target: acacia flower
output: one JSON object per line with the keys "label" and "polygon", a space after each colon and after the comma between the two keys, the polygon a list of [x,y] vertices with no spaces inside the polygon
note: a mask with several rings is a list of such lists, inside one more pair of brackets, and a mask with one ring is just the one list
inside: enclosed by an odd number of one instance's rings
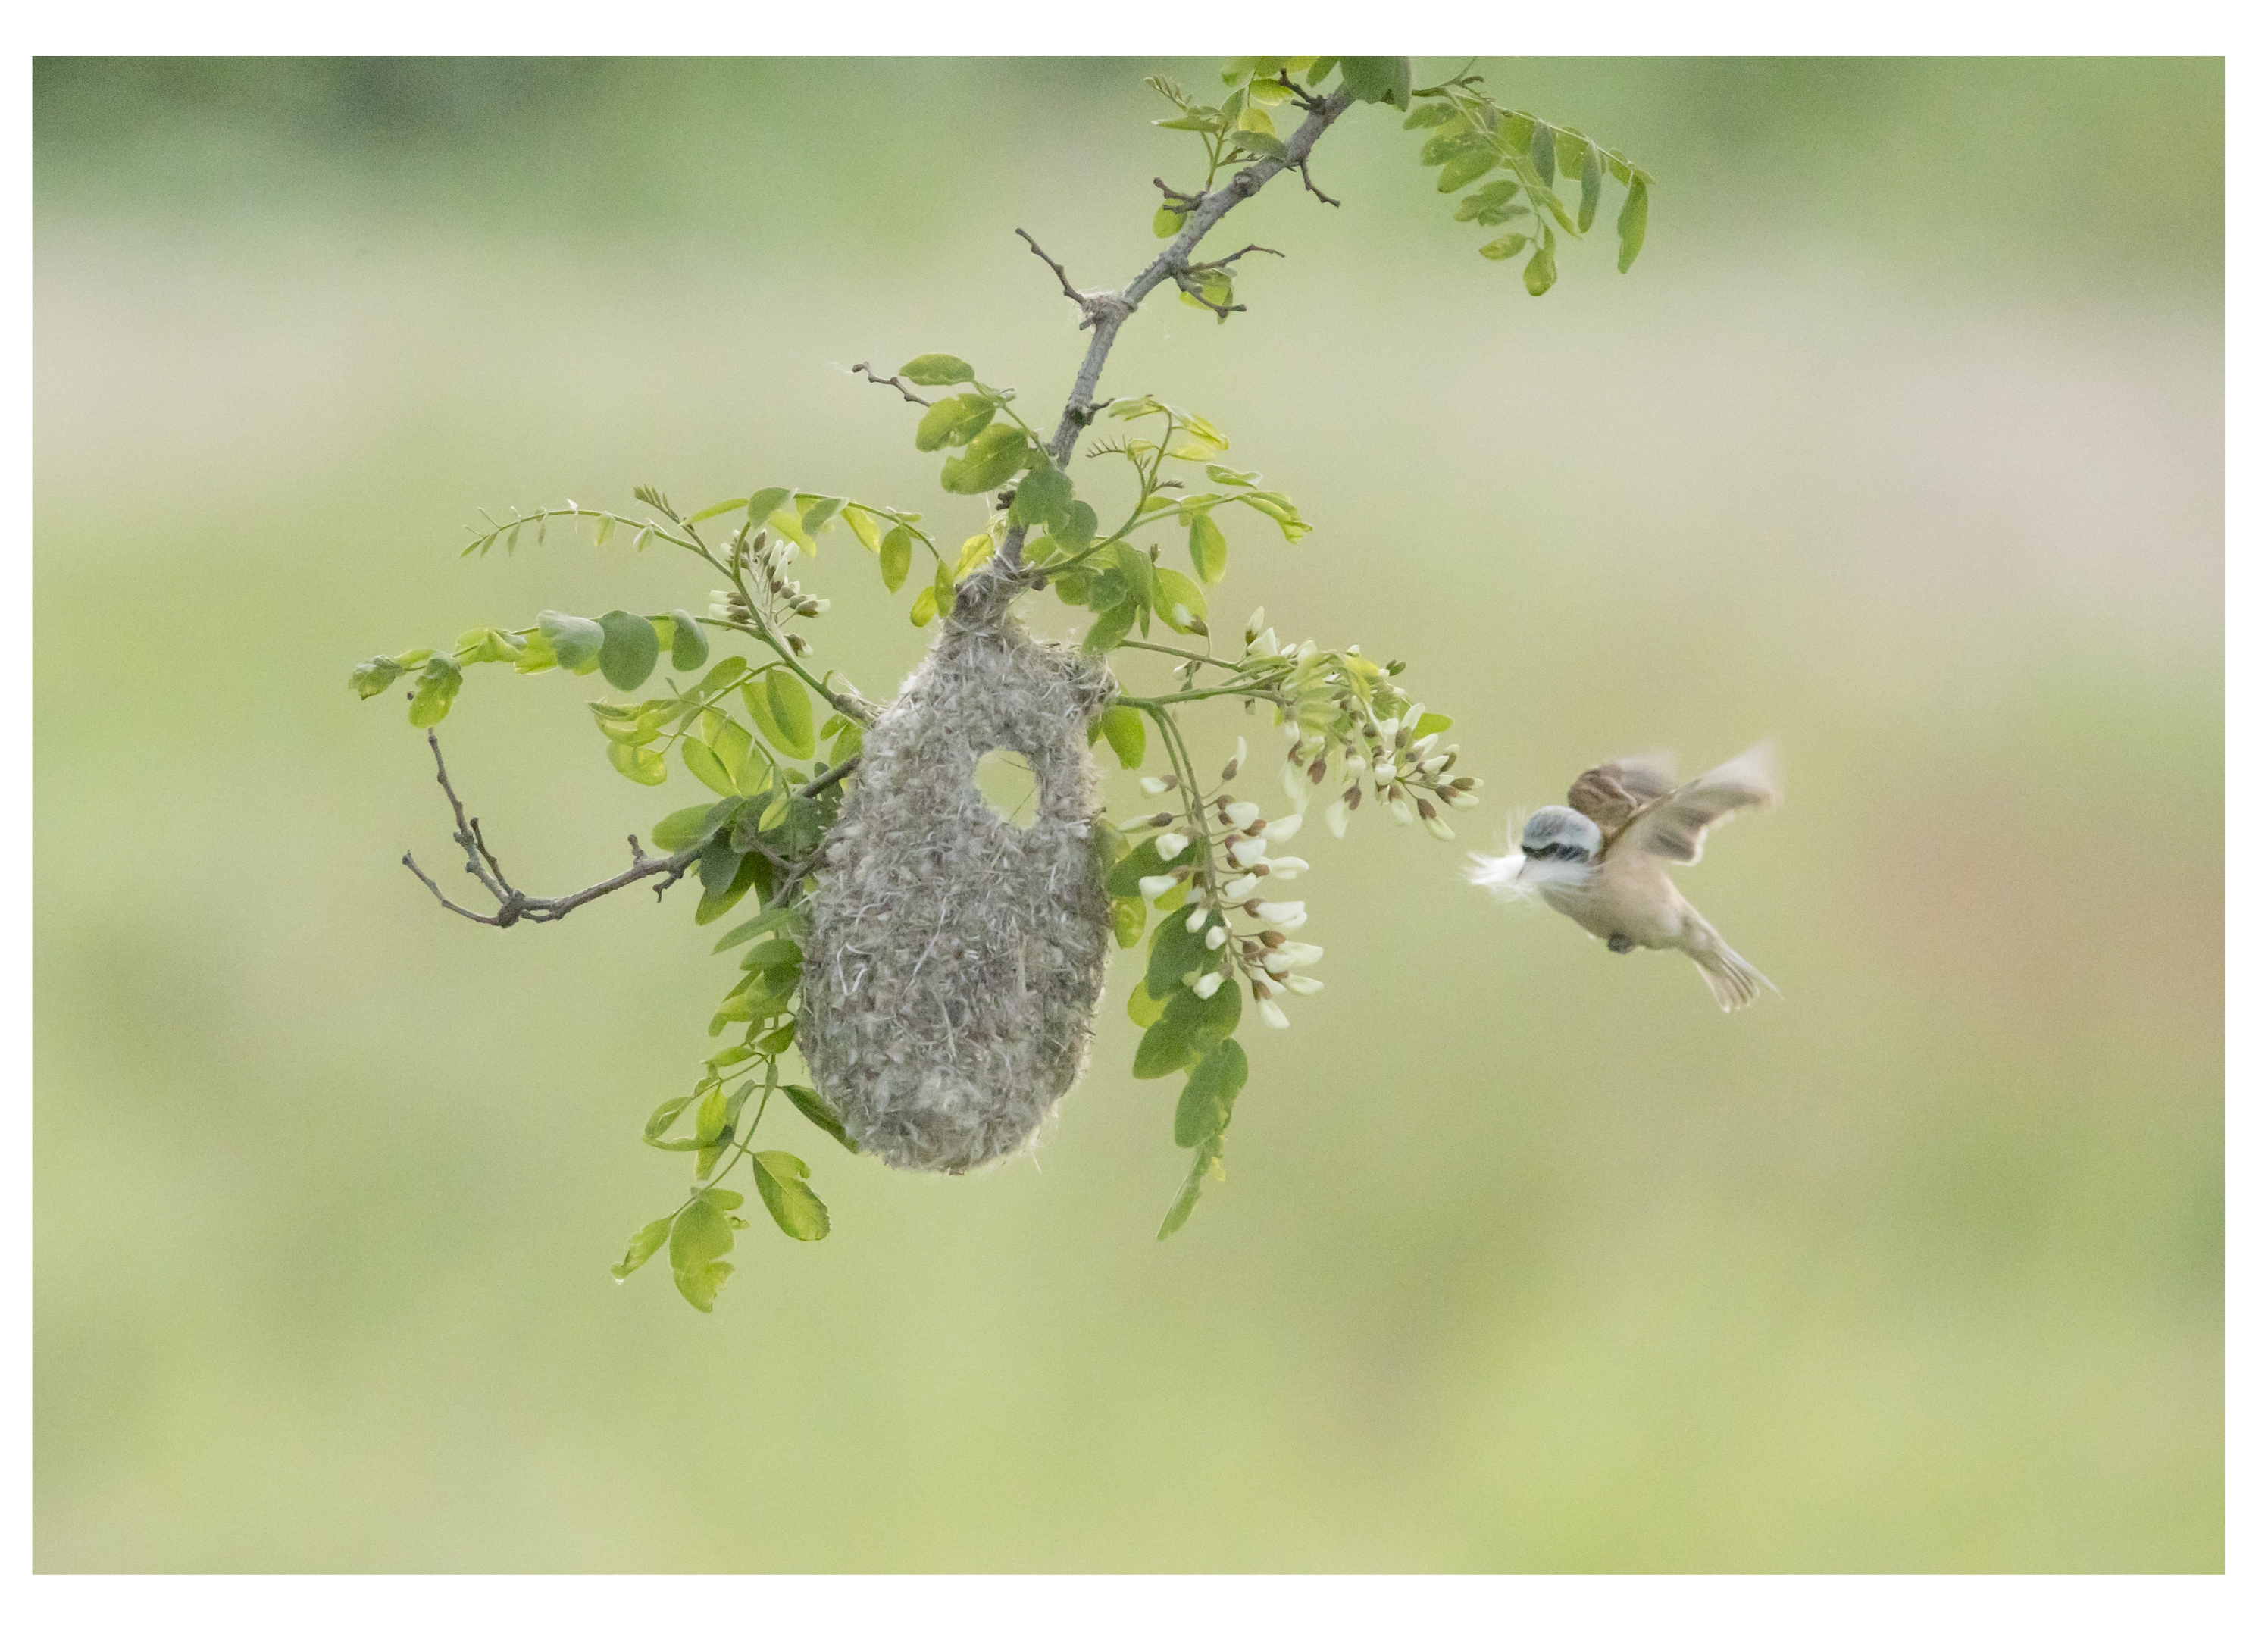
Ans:
{"label": "acacia flower", "polygon": [[1288,856],[1270,860],[1268,866],[1270,877],[1286,880],[1294,879],[1309,867],[1307,861],[1299,857]]}
{"label": "acacia flower", "polygon": [[1258,889],[1260,882],[1258,876],[1245,874],[1232,879],[1220,886],[1216,896],[1223,905],[1233,905],[1250,897]]}
{"label": "acacia flower", "polygon": [[1264,835],[1257,837],[1241,838],[1229,842],[1225,851],[1232,865],[1240,869],[1248,869],[1253,864],[1265,856],[1268,844]]}
{"label": "acacia flower", "polygon": [[1196,997],[1201,1000],[1209,999],[1220,987],[1224,980],[1223,975],[1216,971],[1207,973],[1195,980],[1192,986]]}
{"label": "acacia flower", "polygon": [[1307,917],[1303,900],[1263,903],[1256,909],[1259,918],[1276,925],[1287,926],[1303,924]]}
{"label": "acacia flower", "polygon": [[1170,862],[1189,846],[1189,838],[1185,835],[1176,832],[1169,832],[1156,838],[1154,845],[1160,859]]}
{"label": "acacia flower", "polygon": [[1211,912],[1209,907],[1200,904],[1190,911],[1184,923],[1186,932],[1195,934],[1201,929]]}
{"label": "acacia flower", "polygon": [[1295,993],[1306,995],[1320,992],[1324,986],[1321,980],[1294,973],[1285,976],[1283,980],[1287,989]]}
{"label": "acacia flower", "polygon": [[1138,895],[1146,902],[1153,902],[1177,884],[1172,875],[1152,875],[1140,878],[1138,883]]}
{"label": "acacia flower", "polygon": [[1204,936],[1204,947],[1210,950],[1217,950],[1227,940],[1228,933],[1226,925],[1214,925]]}
{"label": "acacia flower", "polygon": [[1238,801],[1226,804],[1223,810],[1226,822],[1232,828],[1243,829],[1258,818],[1260,810],[1256,804],[1248,801]]}
{"label": "acacia flower", "polygon": [[1145,776],[1140,781],[1140,786],[1145,793],[1152,795],[1161,794],[1175,787],[1178,781],[1175,776],[1169,775],[1165,777]]}
{"label": "acacia flower", "polygon": [[1269,841],[1286,840],[1299,830],[1303,822],[1303,815],[1294,813],[1271,822],[1263,829],[1263,837]]}
{"label": "acacia flower", "polygon": [[1257,1009],[1262,1019],[1269,1027],[1280,1029],[1288,1029],[1290,1021],[1273,999],[1262,999],[1257,1004]]}

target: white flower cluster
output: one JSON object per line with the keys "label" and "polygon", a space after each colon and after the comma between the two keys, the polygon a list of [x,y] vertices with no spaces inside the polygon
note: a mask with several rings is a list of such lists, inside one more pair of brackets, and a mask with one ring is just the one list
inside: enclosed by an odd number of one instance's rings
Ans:
{"label": "white flower cluster", "polygon": [[1285,652],[1256,608],[1245,628],[1247,658],[1288,660],[1291,667],[1274,683],[1286,701],[1278,711],[1288,748],[1282,777],[1286,793],[1304,808],[1314,789],[1338,773],[1347,783],[1326,811],[1325,822],[1334,836],[1343,836],[1349,815],[1362,803],[1366,784],[1400,822],[1419,822],[1440,840],[1454,838],[1441,808],[1477,807],[1479,778],[1452,775],[1460,748],[1440,745],[1440,733],[1418,735],[1415,728],[1425,713],[1421,703],[1381,719],[1373,705],[1381,697],[1401,699],[1386,680],[1399,666],[1381,669],[1351,647],[1343,654],[1319,650],[1311,641]]}
{"label": "white flower cluster", "polygon": [[[796,546],[784,539],[771,541],[761,528],[751,536],[742,534],[735,550],[744,582],[754,586],[762,608],[753,610],[737,588],[711,591],[711,617],[739,623],[761,623],[777,628],[786,615],[814,619],[829,609],[829,601],[805,594],[799,582],[788,577],[784,571],[796,555]],[[808,645],[799,634],[784,634],[790,648],[799,655],[808,652]]]}
{"label": "white flower cluster", "polygon": [[[1140,878],[1138,890],[1152,903],[1186,889],[1185,931],[1223,955],[1221,966],[1185,978],[1200,999],[1210,999],[1227,981],[1248,984],[1261,1019],[1272,1028],[1287,1028],[1290,1021],[1277,1001],[1284,993],[1313,994],[1323,984],[1300,970],[1322,959],[1322,948],[1289,937],[1307,921],[1303,901],[1270,899],[1262,896],[1268,883],[1293,881],[1310,867],[1303,858],[1270,855],[1270,845],[1288,840],[1300,830],[1303,816],[1297,812],[1266,821],[1255,802],[1232,800],[1225,788],[1246,761],[1247,744],[1240,738],[1235,756],[1222,769],[1222,788],[1192,804],[1190,814],[1155,813],[1146,822],[1162,831],[1153,839],[1157,853],[1172,866],[1167,874]],[[1153,796],[1181,788],[1178,776],[1144,778],[1141,787]],[[1257,925],[1239,933],[1230,921],[1239,912]]]}

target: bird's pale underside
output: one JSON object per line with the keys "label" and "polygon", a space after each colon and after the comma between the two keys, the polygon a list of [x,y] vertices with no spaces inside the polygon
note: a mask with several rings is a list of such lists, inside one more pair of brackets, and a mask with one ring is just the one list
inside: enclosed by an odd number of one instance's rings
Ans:
{"label": "bird's pale underside", "polygon": [[1773,984],[1737,953],[1676,889],[1665,866],[1699,862],[1709,830],[1746,807],[1776,806],[1780,790],[1777,756],[1767,742],[1695,779],[1679,785],[1667,756],[1630,756],[1589,768],[1571,786],[1565,806],[1545,807],[1530,815],[1504,856],[1474,855],[1469,878],[1504,901],[1534,896],[1573,920],[1618,954],[1638,948],[1680,950],[1695,962],[1718,1006],[1727,1012],[1751,1003]]}

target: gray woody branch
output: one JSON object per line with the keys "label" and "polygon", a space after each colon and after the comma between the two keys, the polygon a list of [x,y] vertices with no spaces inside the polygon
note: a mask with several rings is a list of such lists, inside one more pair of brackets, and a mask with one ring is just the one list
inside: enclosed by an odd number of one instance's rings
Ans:
{"label": "gray woody branch", "polygon": [[[1082,328],[1094,331],[1048,452],[1057,467],[1065,466],[1079,436],[1096,413],[1094,393],[1117,333],[1146,297],[1162,283],[1193,281],[1190,253],[1221,218],[1283,171],[1297,171],[1304,177],[1310,151],[1326,130],[1351,105],[1352,98],[1343,86],[1326,96],[1309,100],[1307,118],[1285,144],[1283,157],[1262,159],[1239,170],[1219,187],[1200,195],[1177,195],[1174,203],[1189,200],[1182,228],[1153,260],[1122,291],[1076,290],[1063,269],[1025,234],[1026,240],[1056,273],[1066,294],[1080,306]],[[1033,584],[1034,576],[1022,566],[1025,527],[1010,527],[994,557],[965,582],[956,600],[956,614],[964,619],[995,615],[1009,600]]]}
{"label": "gray woody branch", "polygon": [[[477,818],[468,816],[449,778],[435,731],[429,729],[428,738],[437,765],[437,778],[449,801],[456,823],[453,838],[467,855],[465,868],[498,903],[493,914],[470,909],[449,900],[438,883],[417,866],[412,854],[405,852],[402,862],[446,908],[469,920],[504,929],[521,921],[556,922],[578,907],[636,883],[654,879],[657,898],[697,864],[704,847],[697,846],[659,859],[645,855],[634,835],[629,837],[633,865],[616,875],[571,894],[552,898],[533,897],[511,886],[484,838]],[[853,772],[859,759],[854,756],[811,782],[797,794],[814,795]]]}

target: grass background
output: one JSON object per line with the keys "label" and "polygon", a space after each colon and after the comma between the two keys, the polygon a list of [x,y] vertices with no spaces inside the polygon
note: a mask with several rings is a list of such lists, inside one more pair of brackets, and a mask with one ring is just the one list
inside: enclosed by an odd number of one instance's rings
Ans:
{"label": "grass background", "polygon": [[[1390,115],[1351,115],[1318,156],[1335,211],[1279,183],[1222,230],[1289,253],[1250,269],[1232,323],[1160,300],[1129,326],[1104,385],[1197,408],[1318,526],[1299,548],[1237,528],[1220,626],[1263,601],[1278,629],[1403,659],[1489,785],[1457,847],[1370,824],[1305,847],[1326,992],[1256,1045],[1221,1185],[1173,1242],[1151,1238],[1180,1174],[1167,1087],[1130,1080],[1129,961],[1113,973],[1093,1067],[1032,1160],[976,1179],[909,1178],[800,1138],[838,1228],[817,1247],[752,1230],[717,1314],[693,1314],[655,1268],[617,1289],[605,1268],[681,1183],[636,1128],[689,1077],[724,971],[683,903],[624,898],[508,938],[442,916],[394,860],[449,850],[419,735],[342,685],[352,662],[538,609],[704,604],[691,564],[563,543],[458,563],[476,505],[622,504],[642,481],[688,502],[781,482],[955,514],[899,404],[843,367],[946,349],[1045,406],[1066,387],[1082,338],[1020,225],[1090,284],[1122,283],[1151,253],[1152,174],[1189,184],[1189,138],[1156,131],[1138,62],[41,62],[35,80],[35,1562],[41,1570],[2192,1570],[2221,1566],[2221,69],[2205,61],[1484,62],[1503,98],[1601,135],[1658,176],[1647,251],[1618,279],[1609,242],[1568,247],[1546,300],[1474,254]],[[1788,804],[1721,835],[1690,891],[1787,998],[1727,1020],[1672,958],[1611,959],[1563,920],[1498,910],[1460,881],[1461,852],[1600,756],[1660,744],[1704,766],[1769,733],[1785,748]],[[616,868],[623,834],[695,797],[613,776],[571,680],[481,672],[448,724],[453,768],[518,879],[555,891]],[[847,539],[812,566],[827,658],[885,695],[924,646]]]}

